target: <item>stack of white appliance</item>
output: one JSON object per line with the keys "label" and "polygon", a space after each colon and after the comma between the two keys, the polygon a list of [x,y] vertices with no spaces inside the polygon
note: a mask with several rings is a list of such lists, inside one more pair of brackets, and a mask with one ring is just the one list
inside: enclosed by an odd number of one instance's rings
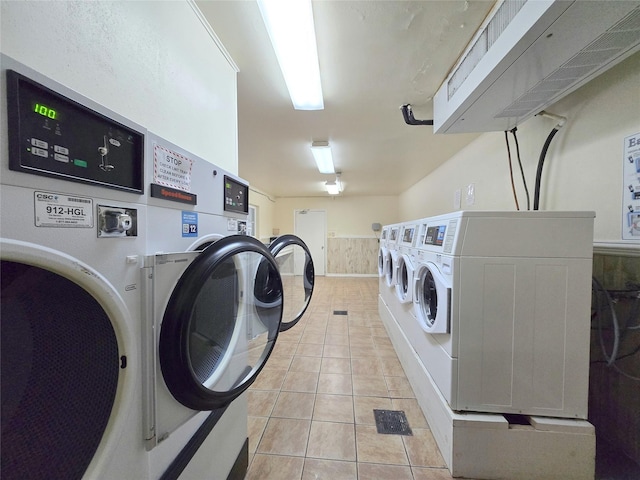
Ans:
{"label": "stack of white appliance", "polygon": [[[379,311],[449,468],[454,475],[481,478],[530,478],[533,473],[548,478],[582,478],[594,469],[595,439],[592,426],[584,420],[587,416],[593,222],[594,212],[494,212],[468,211],[402,223],[400,240],[406,243],[398,269],[396,291],[411,293],[411,307],[402,296],[388,296],[381,285]],[[581,461],[563,462],[562,456],[576,455]]]}

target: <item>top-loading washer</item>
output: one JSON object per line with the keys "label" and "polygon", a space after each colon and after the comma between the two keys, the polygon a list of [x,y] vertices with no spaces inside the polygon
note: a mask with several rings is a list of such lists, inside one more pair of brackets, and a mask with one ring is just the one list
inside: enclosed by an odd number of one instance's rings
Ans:
{"label": "top-loading washer", "polygon": [[139,259],[145,251],[145,205],[141,201],[143,186],[143,156],[145,129],[6,56],[0,56],[3,99],[0,164],[1,202],[2,207],[0,248],[2,284],[2,478],[147,478],[148,467],[141,437],[140,296]]}
{"label": "top-loading washer", "polygon": [[[143,284],[144,358],[144,433],[149,454],[151,478],[177,477],[185,465],[187,477],[227,478],[231,473],[241,477],[247,466],[247,400],[242,394],[257,377],[273,349],[278,333],[294,325],[304,312],[312,294],[314,279],[313,265],[309,251],[300,239],[292,235],[280,237],[268,248],[255,238],[241,234],[248,211],[248,185],[243,180],[157,136],[148,133],[149,177],[152,183],[148,199],[147,250],[142,271]],[[284,271],[283,264],[294,266],[290,276]]]}
{"label": "top-loading washer", "polygon": [[415,322],[411,324],[398,322],[418,356],[452,410],[505,413],[586,419],[588,390],[590,285],[592,262],[593,212],[489,212],[473,211],[456,213],[423,219],[420,223],[414,305]]}

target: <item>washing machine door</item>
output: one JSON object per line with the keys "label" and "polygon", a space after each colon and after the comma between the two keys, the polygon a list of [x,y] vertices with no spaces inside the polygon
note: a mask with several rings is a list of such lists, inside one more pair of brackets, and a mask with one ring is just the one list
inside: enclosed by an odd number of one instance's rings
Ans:
{"label": "washing machine door", "polygon": [[283,318],[280,327],[281,332],[288,330],[298,322],[306,310],[311,300],[315,280],[314,265],[309,249],[302,239],[294,235],[283,235],[274,240],[269,246],[269,250],[275,258],[282,281],[284,296],[284,305]]}
{"label": "washing machine door", "polygon": [[412,259],[407,254],[403,254],[398,257],[397,272],[398,270],[397,278],[397,282],[395,286],[396,291],[396,295],[401,303],[410,303],[413,299],[413,286],[414,268]]}
{"label": "washing machine door", "polygon": [[389,250],[387,254],[387,268],[385,274],[385,281],[388,287],[392,288],[396,285],[397,277],[397,268],[398,252],[394,250]]}
{"label": "washing machine door", "polygon": [[388,258],[387,260],[388,253],[388,249],[384,246],[380,246],[378,254],[378,271],[379,277],[383,277],[386,275]]}
{"label": "washing machine door", "polygon": [[165,309],[159,339],[159,357],[163,378],[172,396],[183,405],[193,410],[211,410],[226,406],[251,385],[265,364],[273,348],[279,331],[283,313],[283,287],[277,264],[269,250],[255,238],[243,235],[235,235],[222,238],[204,249],[186,268],[177,282]]}
{"label": "washing machine door", "polygon": [[125,305],[115,289],[101,274],[79,260],[57,251],[38,245],[2,239],[0,251],[1,292],[2,406],[1,411],[2,449],[0,474],[2,478],[31,479],[61,477],[78,480],[85,475],[95,479],[101,476],[100,466],[122,440],[127,420],[133,416],[133,397],[136,374],[128,364],[129,352],[135,349],[128,326],[133,323]]}
{"label": "washing machine door", "polygon": [[423,330],[428,333],[450,333],[451,287],[441,273],[435,264],[429,262],[419,268],[414,284],[414,310],[417,321]]}

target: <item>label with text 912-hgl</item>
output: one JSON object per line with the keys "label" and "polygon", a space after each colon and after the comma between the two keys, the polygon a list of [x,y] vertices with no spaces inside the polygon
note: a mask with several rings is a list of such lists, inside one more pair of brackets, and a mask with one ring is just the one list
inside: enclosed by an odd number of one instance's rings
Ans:
{"label": "label with text 912-hgl", "polygon": [[34,194],[34,199],[35,227],[93,228],[93,199],[89,198],[56,193],[36,191]]}

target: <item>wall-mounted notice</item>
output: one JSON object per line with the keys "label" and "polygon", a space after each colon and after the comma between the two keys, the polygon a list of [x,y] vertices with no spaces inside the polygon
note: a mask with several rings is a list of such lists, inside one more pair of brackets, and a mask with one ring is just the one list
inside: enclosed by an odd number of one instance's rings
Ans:
{"label": "wall-mounted notice", "polygon": [[624,138],[623,172],[622,237],[623,240],[636,240],[640,241],[640,132]]}
{"label": "wall-mounted notice", "polygon": [[194,161],[181,154],[172,151],[160,145],[154,144],[154,150],[153,183],[189,192],[191,184],[191,172]]}

